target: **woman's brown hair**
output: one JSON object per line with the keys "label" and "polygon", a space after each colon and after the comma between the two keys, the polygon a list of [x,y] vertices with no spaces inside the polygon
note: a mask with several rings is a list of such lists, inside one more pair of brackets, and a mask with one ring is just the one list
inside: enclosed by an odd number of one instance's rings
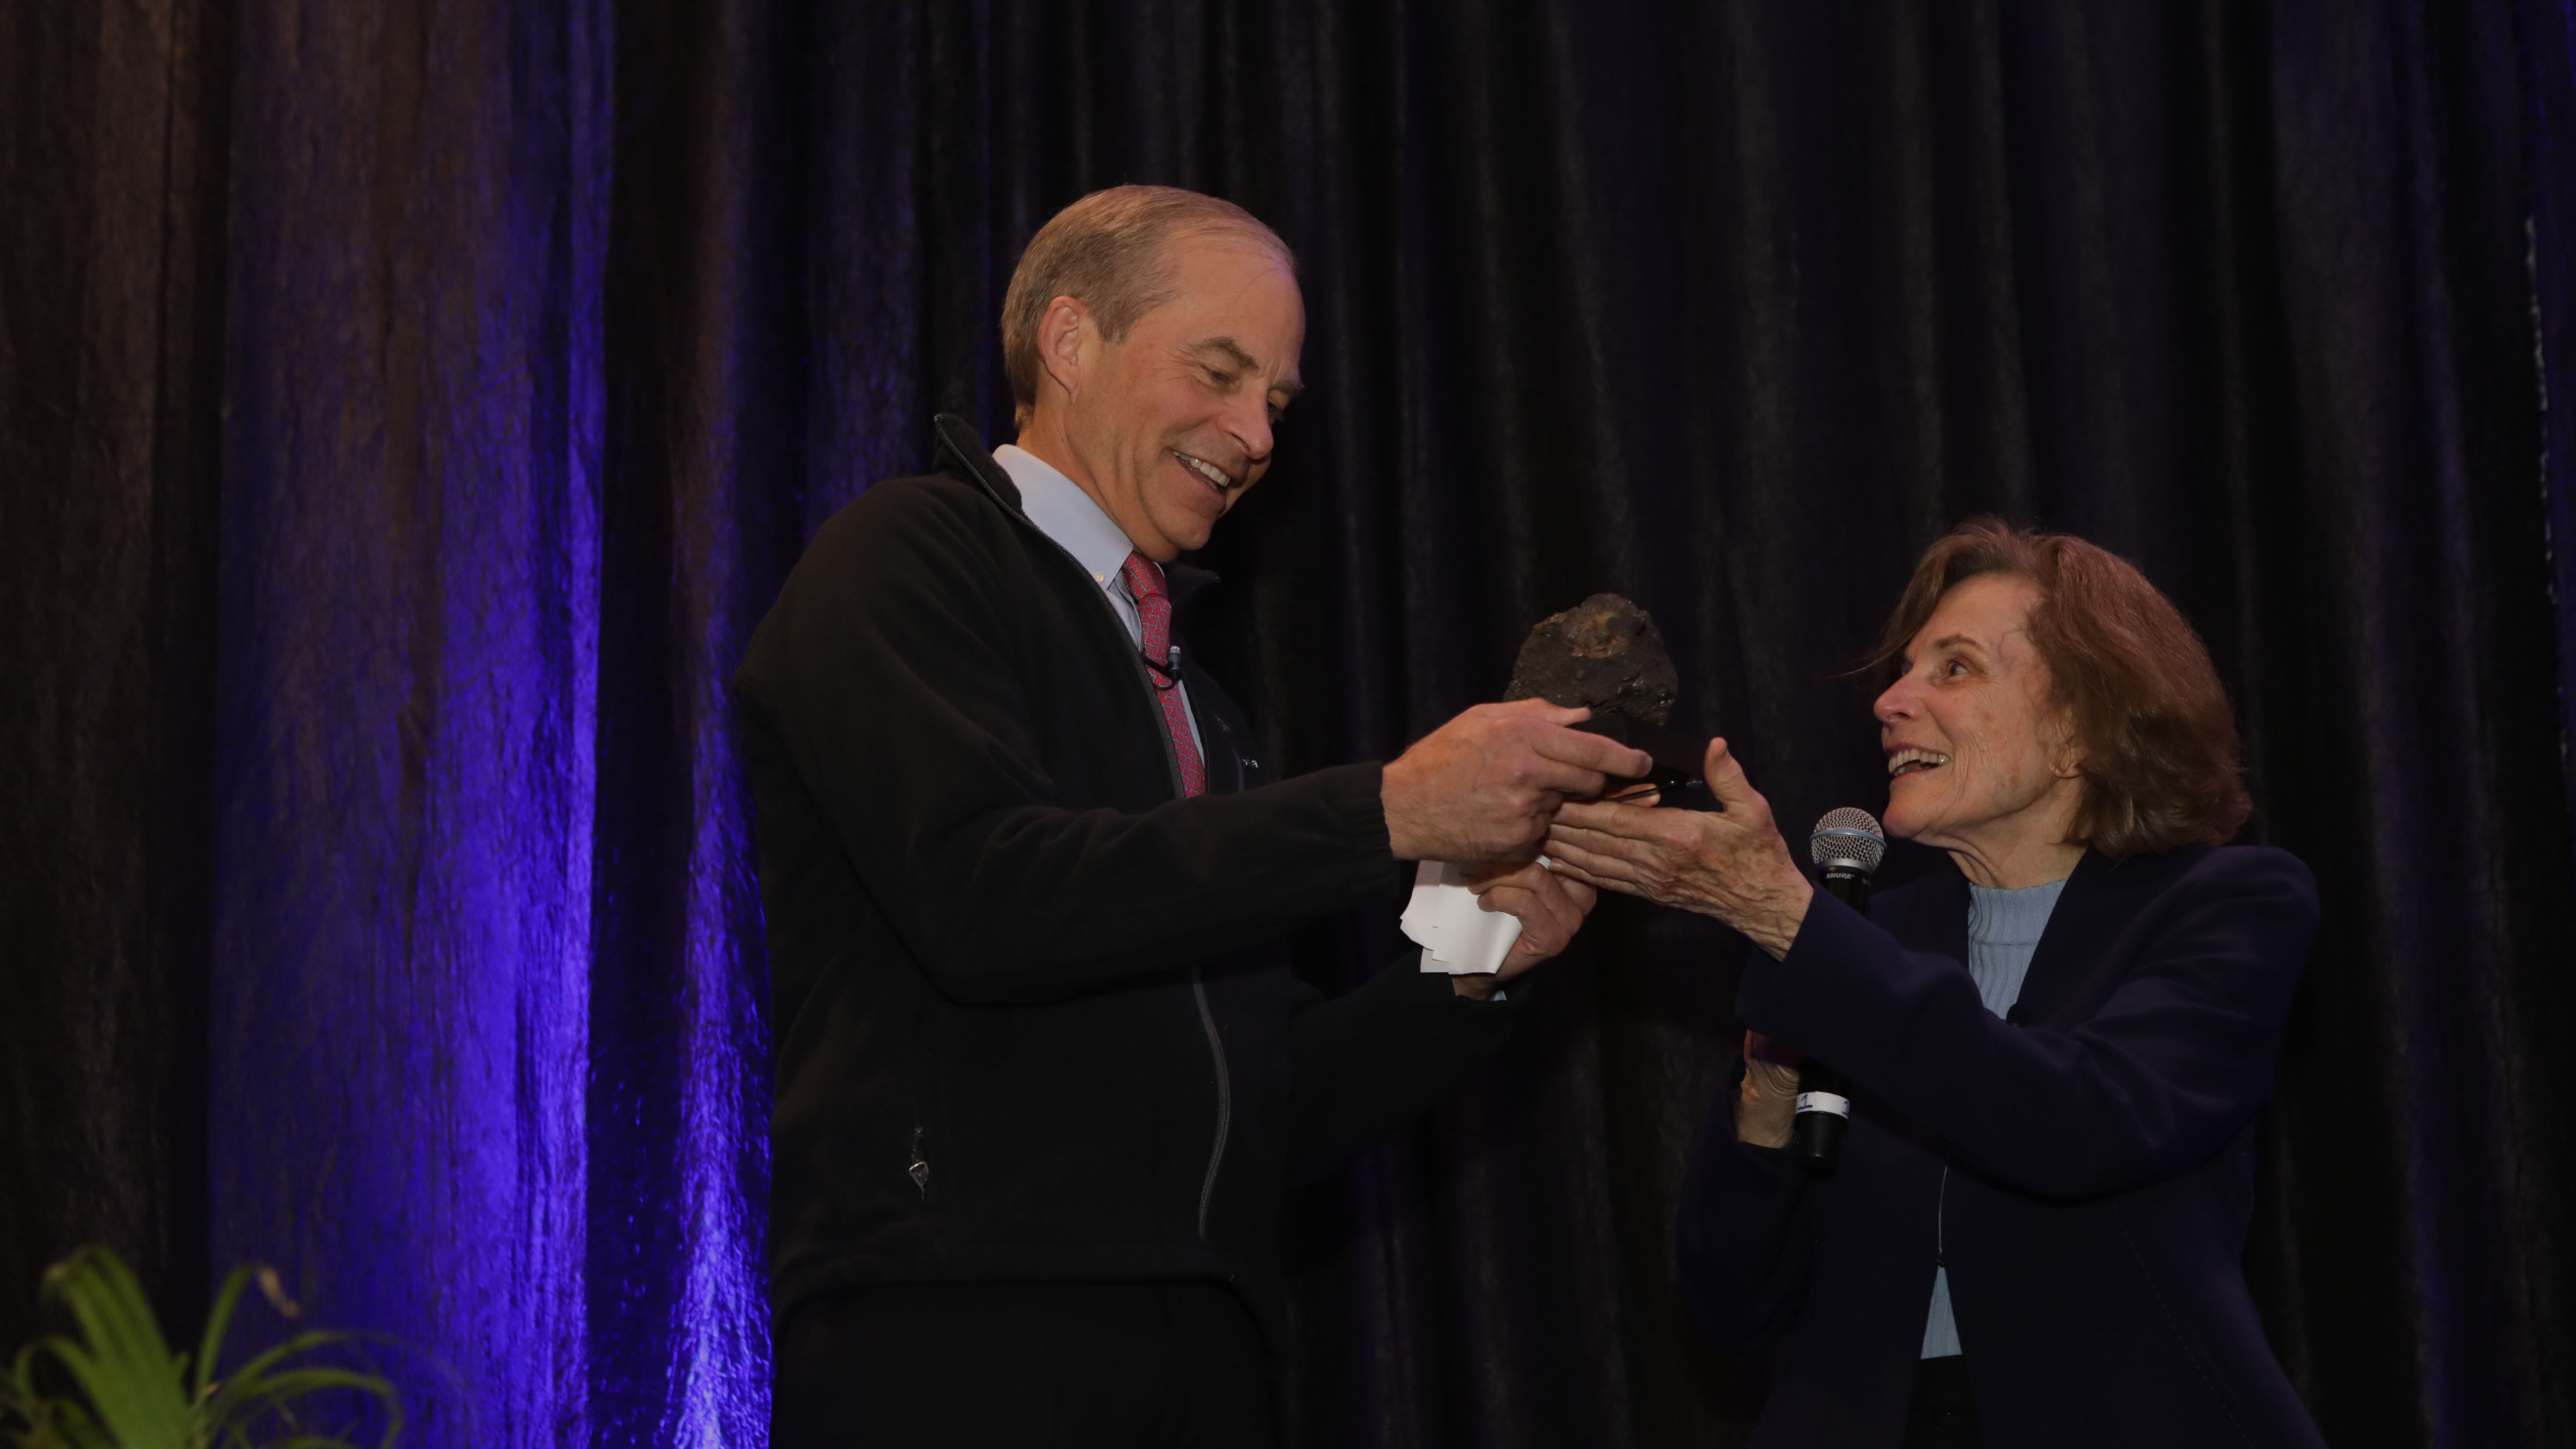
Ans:
{"label": "woman's brown hair", "polygon": [[2241,776],[2239,738],[2230,704],[2201,638],[2176,608],[2132,564],[2080,538],[2015,528],[1990,516],[1962,523],[1923,554],[1869,664],[1881,672],[1896,665],[1948,590],[1980,574],[2005,574],[2030,579],[2042,595],[2030,614],[2028,632],[2051,676],[2052,692],[2084,750],[2082,797],[2068,837],[2116,860],[2195,843],[2222,844],[2234,835],[2252,809]]}

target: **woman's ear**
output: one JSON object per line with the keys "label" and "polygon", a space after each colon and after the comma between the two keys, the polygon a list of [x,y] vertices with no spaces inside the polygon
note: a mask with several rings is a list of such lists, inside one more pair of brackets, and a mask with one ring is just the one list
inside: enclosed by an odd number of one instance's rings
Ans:
{"label": "woman's ear", "polygon": [[2058,719],[2058,737],[2053,754],[2051,769],[2056,778],[2069,779],[2082,777],[2089,753],[2072,719],[2061,714]]}

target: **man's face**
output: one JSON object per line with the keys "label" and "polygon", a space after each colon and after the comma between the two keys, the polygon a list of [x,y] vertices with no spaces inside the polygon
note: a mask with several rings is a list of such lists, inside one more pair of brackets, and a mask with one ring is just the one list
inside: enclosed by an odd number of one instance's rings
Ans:
{"label": "man's face", "polygon": [[1277,259],[1244,240],[1220,235],[1182,238],[1167,243],[1175,295],[1137,320],[1123,341],[1109,344],[1092,330],[1070,375],[1064,431],[1101,504],[1140,552],[1160,563],[1205,545],[1217,520],[1267,471],[1272,455],[1274,422],[1298,389],[1304,318],[1297,284]]}

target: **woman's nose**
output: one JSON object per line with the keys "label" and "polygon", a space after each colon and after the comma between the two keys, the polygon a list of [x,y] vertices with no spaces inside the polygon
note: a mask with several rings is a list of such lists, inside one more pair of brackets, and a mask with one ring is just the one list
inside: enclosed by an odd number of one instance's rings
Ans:
{"label": "woman's nose", "polygon": [[1911,693],[1908,679],[1900,678],[1879,695],[1873,705],[1873,714],[1883,724],[1891,724],[1911,714]]}

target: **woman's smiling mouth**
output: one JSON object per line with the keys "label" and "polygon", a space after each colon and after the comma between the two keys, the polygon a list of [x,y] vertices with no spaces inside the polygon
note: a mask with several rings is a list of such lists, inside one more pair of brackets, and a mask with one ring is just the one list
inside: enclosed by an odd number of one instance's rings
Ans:
{"label": "woman's smiling mouth", "polygon": [[1943,753],[1915,748],[1904,748],[1893,753],[1887,758],[1890,777],[1897,777],[1939,767],[1948,763],[1951,756]]}

